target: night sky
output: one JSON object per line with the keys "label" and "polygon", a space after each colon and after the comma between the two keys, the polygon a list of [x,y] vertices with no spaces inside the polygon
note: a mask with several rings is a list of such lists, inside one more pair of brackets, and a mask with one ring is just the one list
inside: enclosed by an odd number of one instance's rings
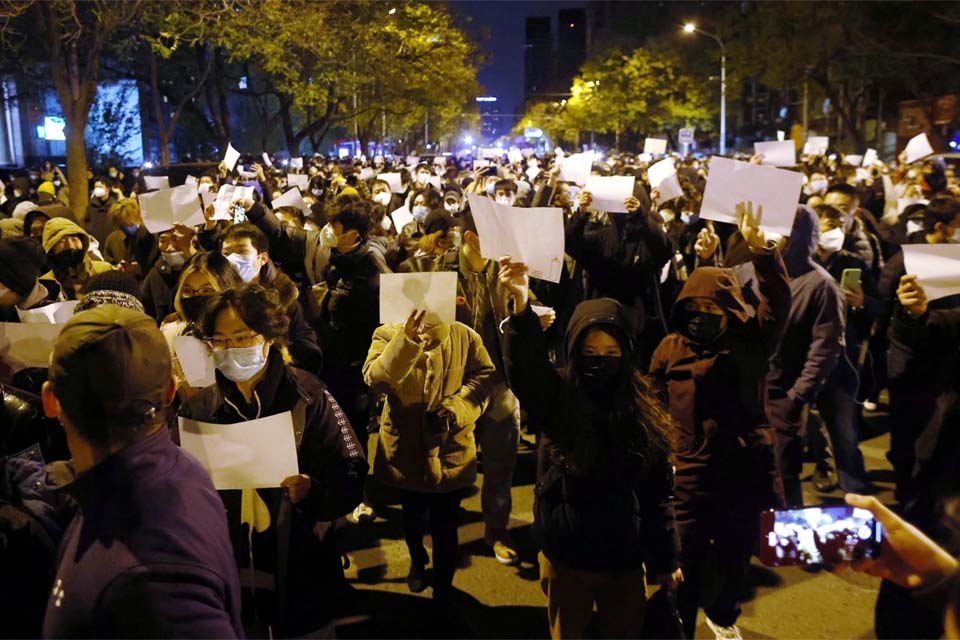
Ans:
{"label": "night sky", "polygon": [[534,1],[467,0],[449,2],[451,11],[472,18],[467,30],[478,34],[485,28],[489,33],[489,40],[478,35],[477,40],[489,57],[487,65],[481,69],[478,79],[485,88],[488,95],[497,96],[501,113],[516,113],[523,101],[524,47],[524,32],[525,18],[529,16],[550,16],[556,33],[556,14],[561,9],[585,7],[585,2],[569,0],[551,1]]}

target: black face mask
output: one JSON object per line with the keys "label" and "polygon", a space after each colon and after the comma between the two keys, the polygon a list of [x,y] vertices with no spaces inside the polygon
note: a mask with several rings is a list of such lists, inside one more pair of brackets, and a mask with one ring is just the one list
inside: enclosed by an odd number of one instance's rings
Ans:
{"label": "black face mask", "polygon": [[49,255],[49,260],[51,265],[59,269],[65,270],[79,266],[83,261],[85,253],[83,249],[68,249],[57,253]]}
{"label": "black face mask", "polygon": [[621,374],[622,358],[618,356],[581,355],[581,374],[584,385],[589,392],[608,394],[615,390]]}
{"label": "black face mask", "polygon": [[723,321],[724,317],[722,315],[709,313],[691,313],[686,326],[686,334],[688,338],[700,344],[709,344],[717,340],[724,333]]}
{"label": "black face mask", "polygon": [[189,297],[181,297],[181,307],[185,318],[188,322],[195,323],[199,323],[203,316],[208,304],[215,296],[213,295],[198,295]]}

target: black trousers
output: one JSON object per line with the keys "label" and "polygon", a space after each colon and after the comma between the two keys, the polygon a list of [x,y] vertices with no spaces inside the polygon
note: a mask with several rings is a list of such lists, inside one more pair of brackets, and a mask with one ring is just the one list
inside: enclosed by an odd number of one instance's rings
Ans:
{"label": "black trousers", "polygon": [[433,544],[433,565],[434,569],[433,588],[434,595],[451,589],[457,562],[459,509],[462,494],[458,491],[446,493],[424,493],[407,491],[402,494],[402,527],[412,563],[426,565],[429,559],[422,540],[429,529]]}

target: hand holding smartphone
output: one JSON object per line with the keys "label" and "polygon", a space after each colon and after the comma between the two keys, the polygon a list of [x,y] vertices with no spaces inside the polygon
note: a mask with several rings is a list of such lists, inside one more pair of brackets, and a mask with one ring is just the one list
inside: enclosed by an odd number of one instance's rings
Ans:
{"label": "hand holding smartphone", "polygon": [[833,566],[850,563],[863,558],[875,558],[879,555],[882,541],[882,528],[872,514],[864,509],[847,506],[831,506],[768,511],[761,513],[761,534],[759,558],[764,565],[772,567],[789,566]]}

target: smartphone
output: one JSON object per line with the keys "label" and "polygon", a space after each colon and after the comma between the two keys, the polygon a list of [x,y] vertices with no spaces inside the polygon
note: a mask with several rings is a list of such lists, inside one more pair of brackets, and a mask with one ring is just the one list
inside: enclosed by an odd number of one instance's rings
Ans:
{"label": "smartphone", "polygon": [[766,566],[773,567],[802,565],[807,566],[833,566],[863,558],[877,558],[880,552],[882,537],[882,528],[869,511],[848,506],[825,506],[782,510],[771,510],[761,513],[761,533],[759,559]]}
{"label": "smartphone", "polygon": [[843,270],[840,284],[842,289],[846,290],[855,291],[859,290],[861,287],[861,282],[862,270],[858,268],[849,268]]}
{"label": "smartphone", "polygon": [[243,205],[238,203],[239,204],[234,205],[233,214],[233,223],[238,224],[242,223],[246,221],[246,213]]}
{"label": "smartphone", "polygon": [[488,166],[481,169],[480,174],[481,177],[494,177],[498,175],[498,170],[496,166]]}

